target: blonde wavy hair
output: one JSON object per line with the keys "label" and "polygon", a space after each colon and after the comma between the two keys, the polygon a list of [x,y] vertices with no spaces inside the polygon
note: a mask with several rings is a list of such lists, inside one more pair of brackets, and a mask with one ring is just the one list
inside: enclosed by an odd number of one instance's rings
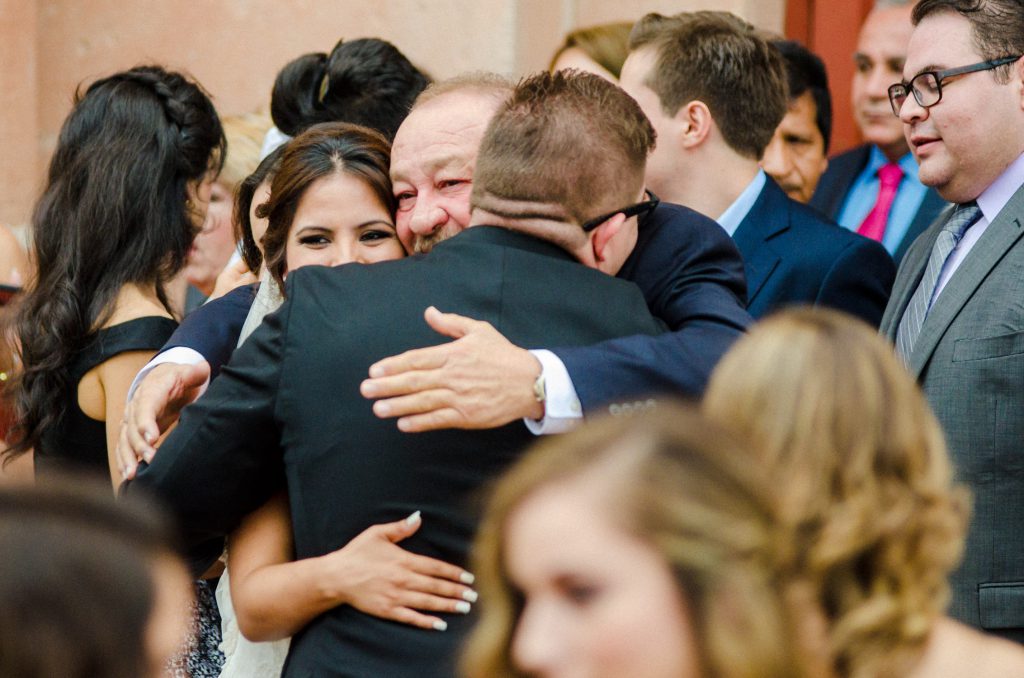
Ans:
{"label": "blonde wavy hair", "polygon": [[787,596],[786,564],[791,556],[790,542],[778,528],[769,487],[728,434],[703,419],[692,407],[660,407],[653,415],[624,419],[597,420],[567,435],[542,441],[498,483],[479,531],[473,558],[483,613],[462,658],[462,674],[471,678],[504,678],[524,675],[514,667],[510,652],[515,629],[523,607],[522,596],[514,591],[505,568],[505,527],[512,513],[538,489],[594,472],[607,486],[606,496],[623,529],[645,540],[668,562],[691,611],[703,676],[729,678],[792,678],[805,675],[792,609]]}
{"label": "blonde wavy hair", "polygon": [[943,434],[915,381],[897,361],[889,344],[864,323],[839,313],[816,309],[795,309],[782,312],[759,323],[727,353],[713,374],[703,402],[704,414],[746,437],[781,496],[783,516],[799,530],[804,571],[819,590],[819,598],[828,619],[830,649],[837,674],[846,678],[879,678],[902,676],[919,657],[935,620],[942,614],[949,597],[947,575],[960,561],[969,508],[967,490],[954,485]]}

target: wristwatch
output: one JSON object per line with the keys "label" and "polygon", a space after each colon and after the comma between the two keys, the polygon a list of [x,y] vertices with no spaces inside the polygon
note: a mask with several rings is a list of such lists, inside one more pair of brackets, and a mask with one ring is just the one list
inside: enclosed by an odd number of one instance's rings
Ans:
{"label": "wristwatch", "polygon": [[533,393],[535,398],[538,403],[545,403],[546,399],[546,385],[543,369],[534,382],[533,387]]}

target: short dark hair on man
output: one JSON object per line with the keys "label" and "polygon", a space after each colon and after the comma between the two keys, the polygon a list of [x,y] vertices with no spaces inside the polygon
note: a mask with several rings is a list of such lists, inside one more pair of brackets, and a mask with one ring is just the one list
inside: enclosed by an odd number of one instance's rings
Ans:
{"label": "short dark hair on man", "polygon": [[665,113],[673,117],[687,102],[699,100],[707,105],[727,144],[738,154],[759,160],[785,114],[787,104],[784,65],[780,54],[765,41],[750,24],[728,12],[700,11],[666,17],[655,13],[645,15],[634,27],[630,39],[630,52],[645,48],[655,49],[657,58],[645,84],[657,94]]}
{"label": "short dark hair on man", "polygon": [[[983,58],[987,60],[1010,56],[1018,56],[1024,54],[1024,4],[1019,0],[922,0],[914,8],[912,15],[912,23],[916,26],[925,17],[942,12],[953,12],[961,15],[970,23],[974,47]],[[1008,81],[1012,63],[996,68],[993,72],[997,82],[1004,83]]]}
{"label": "short dark hair on man", "polygon": [[797,41],[783,40],[774,40],[770,42],[782,55],[786,66],[789,101],[794,101],[806,92],[810,93],[816,109],[815,121],[824,141],[824,153],[829,151],[832,126],[832,104],[825,65],[819,57]]}
{"label": "short dark hair on man", "polygon": [[512,205],[530,203],[535,214],[538,203],[551,208],[543,215],[557,221],[573,221],[579,224],[604,212],[621,207],[635,199],[642,186],[647,157],[655,143],[655,131],[637,103],[616,86],[598,76],[571,69],[554,73],[543,72],[520,81],[507,102],[499,107],[482,140],[474,178],[472,205],[502,216],[513,217],[521,216]]}
{"label": "short dark hair on man", "polygon": [[382,133],[390,141],[419,93],[429,84],[429,78],[418,69],[391,43],[374,37],[348,41],[339,41],[330,54],[314,53],[304,55],[288,63],[277,76],[272,92],[271,113],[275,125],[285,134],[295,136],[314,124],[326,122],[347,122],[369,127]]}

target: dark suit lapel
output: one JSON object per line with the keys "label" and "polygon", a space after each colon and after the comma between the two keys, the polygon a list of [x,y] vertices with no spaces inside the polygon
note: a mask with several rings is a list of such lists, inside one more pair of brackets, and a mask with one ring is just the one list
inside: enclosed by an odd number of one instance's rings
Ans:
{"label": "dark suit lapel", "polygon": [[809,203],[814,207],[825,213],[830,219],[837,221],[839,212],[842,207],[849,190],[856,178],[866,165],[870,156],[870,146],[862,145],[848,152],[840,154],[829,159],[829,165]]}
{"label": "dark suit lapel", "polygon": [[909,367],[915,377],[919,376],[945,332],[978,287],[1024,232],[1024,228],[1018,215],[1024,213],[1024,188],[1020,188],[986,230],[945,286],[925,320],[912,354]]}
{"label": "dark suit lapel", "polygon": [[766,178],[765,185],[756,201],[733,235],[735,243],[743,256],[747,278],[748,298],[748,306],[753,303],[758,293],[763,287],[778,264],[781,257],[767,240],[788,229],[790,216],[786,196],[771,178]]}

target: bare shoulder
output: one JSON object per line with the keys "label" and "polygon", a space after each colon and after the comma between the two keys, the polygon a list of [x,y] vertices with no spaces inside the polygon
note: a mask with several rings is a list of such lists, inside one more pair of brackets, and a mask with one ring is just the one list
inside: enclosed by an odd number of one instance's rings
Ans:
{"label": "bare shoulder", "polygon": [[1010,641],[985,634],[973,628],[944,617],[936,623],[923,657],[907,678],[1024,678],[1024,647]]}

